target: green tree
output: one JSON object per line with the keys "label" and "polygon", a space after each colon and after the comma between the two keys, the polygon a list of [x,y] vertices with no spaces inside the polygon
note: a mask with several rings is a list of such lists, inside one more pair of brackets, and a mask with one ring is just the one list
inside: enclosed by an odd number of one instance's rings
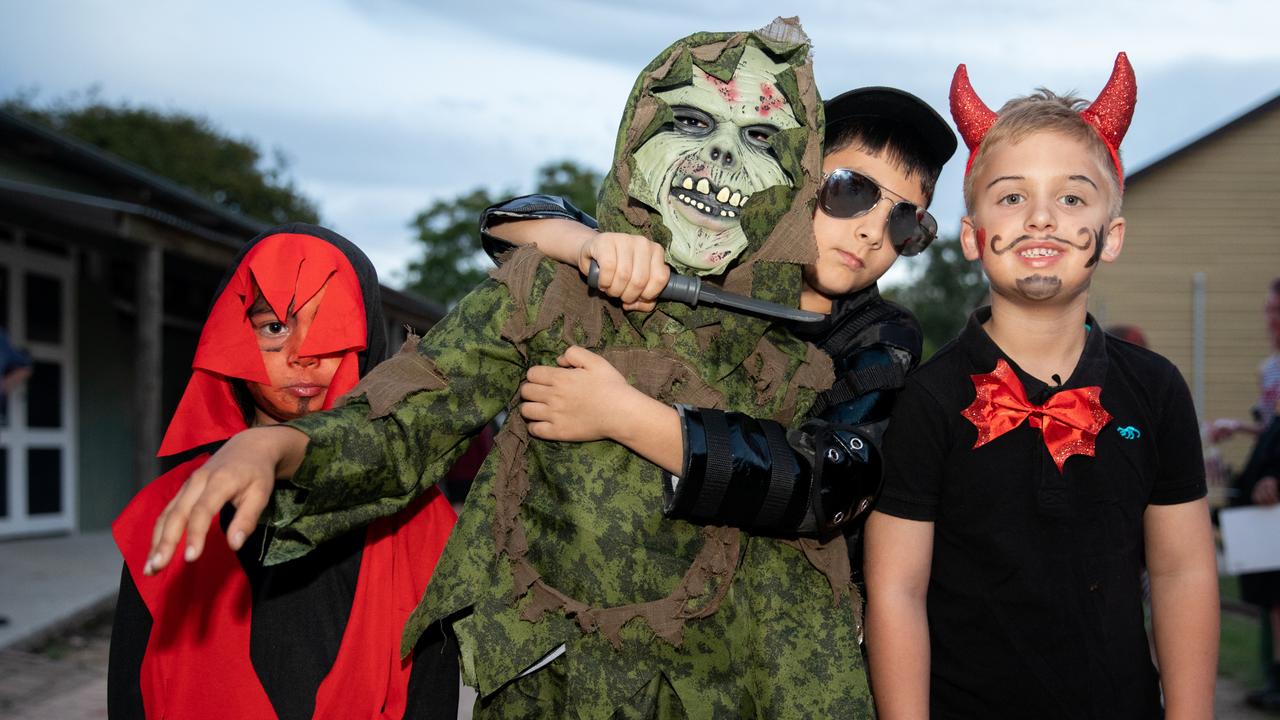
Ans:
{"label": "green tree", "polygon": [[[419,259],[411,262],[407,270],[406,289],[450,306],[483,280],[492,264],[480,249],[477,231],[480,214],[484,209],[517,193],[509,189],[496,192],[483,188],[478,188],[454,197],[435,201],[416,215],[409,225],[423,245],[423,252]],[[575,205],[589,212],[593,212],[596,194],[603,176],[568,159],[544,164],[537,171],[533,192],[566,197]]]}
{"label": "green tree", "polygon": [[963,327],[971,310],[981,302],[987,292],[987,284],[979,263],[967,261],[964,257],[958,237],[937,239],[921,257],[926,260],[923,270],[908,284],[885,289],[885,296],[910,308],[919,320],[924,334],[924,358],[929,357],[940,347],[958,334]]}
{"label": "green tree", "polygon": [[570,159],[545,164],[537,170],[536,192],[564,197],[577,207],[594,215],[597,196],[602,179],[600,172],[579,165]]}
{"label": "green tree", "polygon": [[287,173],[288,163],[283,153],[277,149],[267,159],[253,140],[229,137],[206,118],[180,111],[162,111],[126,103],[110,104],[100,100],[95,89],[40,105],[32,92],[20,93],[0,101],[0,109],[77,138],[186,187],[227,208],[269,223],[293,221],[319,222],[316,204],[300,193]]}

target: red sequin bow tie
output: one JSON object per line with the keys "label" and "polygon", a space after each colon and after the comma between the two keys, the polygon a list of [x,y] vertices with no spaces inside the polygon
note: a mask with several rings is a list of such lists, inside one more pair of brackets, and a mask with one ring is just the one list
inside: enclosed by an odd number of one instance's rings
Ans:
{"label": "red sequin bow tie", "polygon": [[976,391],[975,401],[961,413],[979,430],[975,449],[1018,427],[1025,419],[1031,427],[1040,429],[1047,448],[1061,473],[1067,457],[1078,454],[1094,457],[1096,436],[1112,417],[1100,404],[1100,387],[1094,386],[1056,392],[1045,405],[1034,405],[1028,401],[1023,386],[1006,360],[999,359],[993,373],[971,375]]}

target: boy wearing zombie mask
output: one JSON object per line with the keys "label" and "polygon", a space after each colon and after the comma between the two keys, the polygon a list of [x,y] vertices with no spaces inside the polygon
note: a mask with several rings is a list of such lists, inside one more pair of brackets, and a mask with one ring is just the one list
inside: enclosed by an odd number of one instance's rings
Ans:
{"label": "boy wearing zombie mask", "polygon": [[[224,278],[200,337],[190,381],[166,433],[160,456],[187,455],[187,460],[146,486],[113,524],[113,535],[126,561],[112,636],[108,683],[109,712],[113,718],[248,718],[453,717],[457,694],[456,657],[438,636],[420,645],[414,658],[400,660],[400,632],[411,608],[421,595],[456,519],[452,508],[434,488],[397,514],[343,535],[305,559],[271,568],[261,565],[264,527],[237,543],[239,554],[217,541],[199,561],[184,563],[157,577],[146,570],[153,525],[187,478],[208,460],[210,451],[245,427],[273,425],[329,407],[387,354],[377,277],[371,263],[351,242],[321,227],[294,224],[270,229],[246,245]],[[215,520],[208,532],[220,538],[226,525]]]}
{"label": "boy wearing zombie mask", "polygon": [[[858,642],[859,626],[850,577],[820,572],[809,558],[845,551],[843,542],[782,541],[720,526],[702,526],[662,516],[661,470],[615,442],[551,443],[530,437],[523,419],[514,412],[496,440],[426,595],[405,628],[404,648],[411,648],[424,629],[448,623],[458,638],[464,677],[480,691],[476,717],[741,717],[869,717],[872,710]],[[295,420],[286,427],[252,429],[234,438],[187,483],[173,512],[159,525],[151,570],[168,566],[185,528],[187,554],[199,556],[211,511],[234,499],[239,507],[231,533],[252,525],[271,493],[269,564],[297,557],[357,524],[394,511],[436,482],[467,437],[512,403],[529,366],[551,364],[573,343],[601,353],[651,395],[663,400],[766,416],[788,425],[834,379],[829,357],[763,317],[665,302],[653,314],[629,314],[588,288],[578,272],[525,247],[425,336],[369,375],[344,408]],[[732,266],[724,276],[725,290],[794,307],[799,300],[802,266],[813,261],[812,208],[821,180],[822,109],[814,89],[807,40],[794,21],[781,21],[751,33],[701,33],[676,43],[646,68],[632,91],[599,210],[602,228],[652,236],[680,252],[689,268]],[[652,193],[670,186],[686,158],[640,163],[676,122],[675,102],[698,89],[704,74],[727,86],[739,75],[754,87],[735,117],[767,117],[777,132],[759,136],[749,176],[738,187],[737,232],[701,233],[671,219],[682,201],[654,202]]]}
{"label": "boy wearing zombie mask", "polygon": [[[533,436],[551,440],[586,441],[605,437],[621,442],[669,472],[664,482],[667,515],[707,524],[734,525],[763,535],[826,534],[840,527],[854,552],[852,571],[859,571],[857,518],[863,517],[879,488],[880,470],[876,449],[896,393],[919,358],[921,341],[918,325],[907,310],[880,298],[875,283],[900,254],[915,255],[932,241],[936,224],[924,210],[943,164],[957,148],[954,134],[942,118],[919,98],[893,88],[860,88],[825,102],[824,177],[814,227],[819,260],[805,269],[800,308],[830,314],[823,322],[795,323],[790,328],[831,355],[839,379],[810,409],[810,419],[790,433],[773,420],[714,409],[666,405],[634,389],[607,361],[579,347],[557,359],[562,368],[534,367],[521,391],[521,409]],[[640,236],[594,232],[595,221],[561,198],[528,195],[488,209],[480,221],[485,247],[497,259],[514,244],[536,243],[540,250],[587,273],[590,262],[599,262],[601,290],[624,301],[624,307],[650,310],[669,276],[663,247]],[[764,514],[768,498],[761,490],[786,485],[812,500],[803,514]],[[698,195],[703,178],[676,177],[677,197],[715,198],[711,185]],[[723,152],[719,144],[702,151],[706,161]],[[708,118],[686,133],[704,132],[715,120]],[[735,208],[737,194],[718,191]],[[705,497],[721,491],[720,501]]]}
{"label": "boy wearing zombie mask", "polygon": [[[1123,169],[1117,154],[1137,97],[1132,69],[1121,53],[1109,84],[1092,104],[1042,91],[992,112],[977,98],[961,65],[952,86],[952,113],[971,153],[965,181],[966,208],[961,239],[967,259],[980,261],[991,285],[991,306],[975,310],[965,331],[912,374],[895,407],[885,439],[885,487],[867,525],[867,640],[880,717],[1095,717],[1156,718],[1166,716],[1211,718],[1218,626],[1217,579],[1196,416],[1186,384],[1171,363],[1149,350],[1106,336],[1086,309],[1089,282],[1098,265],[1118,258],[1126,226],[1120,212]],[[1150,577],[1158,674],[1152,664],[1144,629],[1140,575],[1144,561]]]}

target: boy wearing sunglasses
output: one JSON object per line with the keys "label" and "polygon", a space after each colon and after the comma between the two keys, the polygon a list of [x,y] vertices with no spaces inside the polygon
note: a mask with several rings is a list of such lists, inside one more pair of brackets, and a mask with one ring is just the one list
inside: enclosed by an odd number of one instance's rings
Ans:
{"label": "boy wearing sunglasses", "polygon": [[[813,224],[818,260],[805,268],[800,308],[829,315],[823,322],[789,324],[787,330],[824,350],[834,361],[837,382],[814,403],[808,422],[790,431],[773,421],[710,408],[667,405],[638,391],[603,357],[574,346],[557,359],[562,368],[532,367],[521,390],[521,412],[536,438],[566,441],[616,440],[667,471],[664,482],[665,512],[669,516],[704,524],[737,526],[757,534],[829,537],[843,530],[851,553],[809,554],[833,578],[858,573],[858,522],[876,498],[881,478],[878,445],[896,392],[920,357],[921,337],[915,318],[905,309],[880,298],[875,284],[900,255],[917,255],[931,243],[938,227],[927,208],[940,170],[958,145],[952,131],[935,111],[913,95],[889,87],[855,89],[826,102],[824,175]],[[480,223],[486,248],[495,258],[514,244],[537,244],[541,252],[586,271],[593,259],[600,265],[600,288],[609,295],[621,298],[626,309],[650,311],[669,276],[662,246],[640,236],[595,232],[593,219],[558,197],[528,196],[488,209]]]}
{"label": "boy wearing sunglasses", "polygon": [[[930,717],[1211,718],[1218,630],[1217,577],[1196,416],[1188,388],[1172,363],[1147,349],[1107,336],[1087,311],[1088,287],[1099,262],[1114,262],[1124,241],[1125,220],[1119,216],[1124,176],[1118,153],[1137,96],[1132,71],[1122,53],[1109,83],[1093,104],[1041,90],[993,112],[973,92],[962,64],[952,85],[952,114],[971,152],[964,186],[967,211],[960,236],[966,258],[980,261],[991,285],[991,305],[975,310],[964,332],[912,375],[899,398],[884,442],[885,486],[866,528],[867,637],[876,703],[883,719]],[[1144,631],[1140,572],[1144,564],[1149,572],[1157,673]]]}

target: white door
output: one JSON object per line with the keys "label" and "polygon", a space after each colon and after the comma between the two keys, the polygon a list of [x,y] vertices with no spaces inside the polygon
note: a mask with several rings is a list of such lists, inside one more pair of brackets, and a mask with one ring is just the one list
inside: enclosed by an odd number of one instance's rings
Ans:
{"label": "white door", "polygon": [[0,419],[0,538],[72,530],[76,524],[76,390],[74,303],[74,251],[26,241],[22,232],[0,228],[0,317],[13,345],[26,351],[32,359],[32,375],[20,389],[6,396]]}

